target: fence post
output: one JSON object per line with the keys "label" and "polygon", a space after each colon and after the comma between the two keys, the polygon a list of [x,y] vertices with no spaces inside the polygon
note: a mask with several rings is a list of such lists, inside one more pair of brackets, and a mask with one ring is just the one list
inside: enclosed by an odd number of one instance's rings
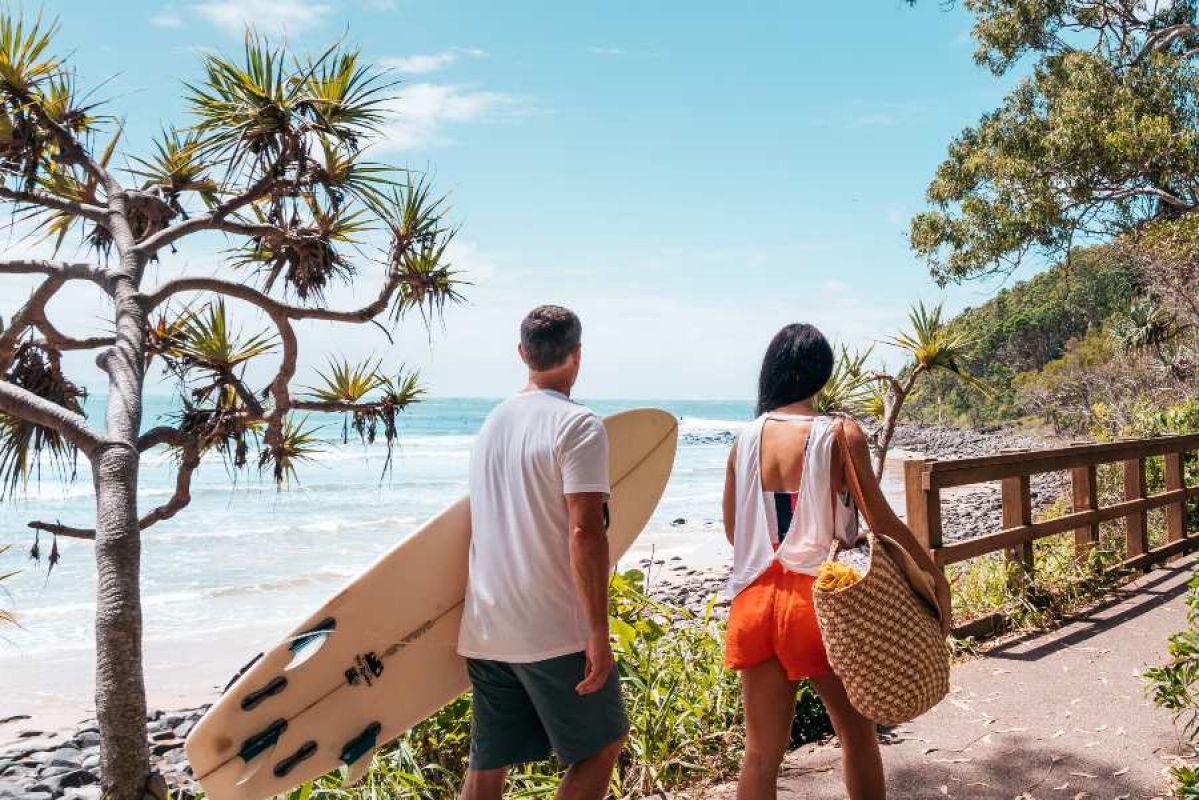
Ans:
{"label": "fence post", "polygon": [[[1002,523],[1004,530],[1032,524],[1030,487],[1030,479],[1028,475],[1018,475],[1003,478],[1001,482],[1002,516]],[[1019,564],[1012,577],[1012,584],[1014,589],[1022,588],[1031,578],[1033,573],[1033,542],[1027,541],[1008,549],[1008,559]]]}
{"label": "fence post", "polygon": [[[1072,495],[1072,511],[1077,512],[1098,509],[1097,478],[1096,465],[1088,465],[1071,469]],[[1100,527],[1097,523],[1075,529],[1075,544],[1076,560],[1081,563],[1086,561],[1093,547],[1098,543],[1100,535]]]}
{"label": "fence post", "polygon": [[908,459],[905,463],[905,502],[907,513],[907,524],[919,541],[935,556],[935,551],[942,546],[941,509],[939,489],[928,487],[925,480],[928,465],[936,459]]}
{"label": "fence post", "polygon": [[[1171,543],[1182,540],[1186,535],[1186,518],[1187,504],[1185,496],[1176,503],[1170,504],[1166,509],[1167,531],[1167,542]],[[1164,454],[1166,491],[1180,490],[1185,488],[1183,457],[1181,451]]]}
{"label": "fence post", "polygon": [[[1126,518],[1126,557],[1131,559],[1144,554],[1148,551],[1148,538],[1147,512],[1143,510],[1130,513]],[[1145,495],[1145,458],[1136,458],[1124,462],[1124,500],[1142,499]]]}

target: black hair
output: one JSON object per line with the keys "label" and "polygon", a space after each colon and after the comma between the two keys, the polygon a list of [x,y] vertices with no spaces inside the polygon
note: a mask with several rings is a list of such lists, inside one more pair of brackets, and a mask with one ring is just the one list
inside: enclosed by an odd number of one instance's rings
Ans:
{"label": "black hair", "polygon": [[834,365],[834,354],[829,342],[817,328],[807,323],[796,323],[785,326],[774,336],[767,349],[760,371],[757,409],[759,415],[811,397],[817,393],[830,378]]}
{"label": "black hair", "polygon": [[527,365],[535,371],[545,371],[562,365],[581,340],[581,321],[573,311],[557,305],[542,305],[532,310],[523,320],[520,331]]}

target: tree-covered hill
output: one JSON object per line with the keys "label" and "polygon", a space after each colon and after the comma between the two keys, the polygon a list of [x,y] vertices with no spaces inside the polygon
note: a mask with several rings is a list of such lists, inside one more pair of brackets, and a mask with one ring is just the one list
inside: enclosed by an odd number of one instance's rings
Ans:
{"label": "tree-covered hill", "polygon": [[1111,320],[1127,312],[1140,290],[1136,269],[1111,246],[1076,250],[1068,262],[1059,263],[1032,278],[1001,289],[995,297],[978,307],[965,310],[947,324],[956,333],[963,333],[970,342],[962,369],[986,382],[994,392],[989,397],[949,376],[931,376],[912,398],[911,413],[920,418],[950,423],[977,425],[1013,420],[1034,412],[1018,394],[1013,382],[1017,375],[1038,371],[1066,354],[1069,343],[1103,328]]}

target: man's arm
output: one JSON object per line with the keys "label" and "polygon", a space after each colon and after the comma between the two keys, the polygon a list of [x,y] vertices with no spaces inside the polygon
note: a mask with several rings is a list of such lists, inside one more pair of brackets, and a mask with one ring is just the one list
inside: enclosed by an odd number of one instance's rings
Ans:
{"label": "man's arm", "polygon": [[586,649],[587,671],[583,681],[577,685],[578,694],[592,694],[603,687],[613,667],[613,658],[610,641],[608,613],[609,559],[608,541],[603,508],[605,494],[597,492],[586,492],[565,495],[569,519],[570,557],[575,588],[588,622],[589,635]]}

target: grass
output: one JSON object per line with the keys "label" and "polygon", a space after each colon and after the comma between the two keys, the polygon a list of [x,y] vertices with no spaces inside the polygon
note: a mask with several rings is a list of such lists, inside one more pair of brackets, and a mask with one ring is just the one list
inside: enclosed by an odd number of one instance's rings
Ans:
{"label": "grass", "polygon": [[[613,577],[611,619],[615,656],[632,729],[611,786],[611,796],[620,800],[730,779],[737,771],[744,745],[739,678],[723,667],[724,624],[713,615],[714,597],[702,613],[652,599],[646,591],[646,575],[634,570]],[[466,694],[383,750],[375,758],[374,766],[359,786],[345,787],[336,773],[292,791],[287,800],[375,800],[379,798],[446,800],[457,796],[469,752],[471,697]],[[505,796],[509,798],[542,798],[552,796],[560,779],[562,766],[552,761],[513,770]],[[798,698],[793,745],[820,739],[832,730],[816,693],[804,684]]]}
{"label": "grass", "polygon": [[[955,620],[959,623],[995,613],[1003,614],[1007,628],[1021,630],[1044,628],[1065,616],[1093,604],[1116,587],[1134,577],[1134,573],[1120,566],[1128,554],[1124,519],[1101,524],[1099,540],[1084,558],[1079,558],[1072,532],[1046,537],[1033,542],[1033,574],[1021,584],[1020,564],[1001,552],[992,553],[950,566],[947,570],[952,589]],[[1100,465],[1097,474],[1099,506],[1106,506],[1122,501],[1124,497],[1122,465],[1117,464]],[[1166,543],[1165,509],[1156,509],[1148,514],[1148,539],[1150,549]],[[1146,459],[1146,494],[1153,494],[1164,490],[1164,470],[1161,457]],[[1063,496],[1038,516],[1038,521],[1059,517],[1071,511],[1070,498]],[[1199,512],[1193,501],[1188,508],[1188,529],[1199,528]],[[1195,483],[1197,464],[1187,461],[1187,482]]]}

